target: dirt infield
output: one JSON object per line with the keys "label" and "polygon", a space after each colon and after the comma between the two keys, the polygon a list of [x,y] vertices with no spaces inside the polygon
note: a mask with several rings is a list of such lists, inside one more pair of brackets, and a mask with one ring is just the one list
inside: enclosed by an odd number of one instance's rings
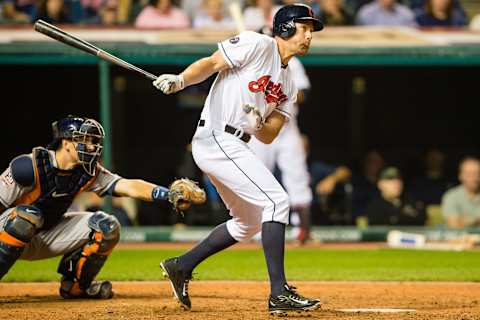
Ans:
{"label": "dirt infield", "polygon": [[[269,285],[265,282],[239,282],[205,281],[192,282],[190,287],[193,309],[189,312],[182,311],[171,297],[170,285],[165,281],[160,282],[114,282],[116,295],[113,300],[101,301],[77,300],[64,301],[57,295],[58,283],[0,283],[0,299],[1,319],[50,319],[54,320],[63,319],[105,319],[109,320],[132,319],[210,319],[214,320],[227,319],[273,319],[266,312],[266,300]],[[476,283],[392,282],[296,282],[304,294],[319,297],[324,301],[322,309],[308,313],[291,315],[295,319],[446,319],[467,320],[480,319],[480,284]],[[353,312],[343,312],[338,310],[352,308],[390,308],[415,309],[416,311],[397,313]]]}

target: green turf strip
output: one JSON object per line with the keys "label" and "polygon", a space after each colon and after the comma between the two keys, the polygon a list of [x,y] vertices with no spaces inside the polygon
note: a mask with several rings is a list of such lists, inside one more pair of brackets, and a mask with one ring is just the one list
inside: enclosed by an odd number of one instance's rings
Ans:
{"label": "green turf strip", "polygon": [[[287,249],[286,258],[287,279],[292,280],[346,280],[451,281],[480,281],[480,251],[455,252],[433,251],[418,251],[383,249],[375,250],[337,250],[303,249]],[[156,249],[118,249],[113,252],[99,276],[100,279],[121,280],[159,280],[163,279],[159,264],[162,259],[180,254],[183,251]],[[267,280],[266,268],[262,250],[228,250],[211,257],[196,269],[196,278],[202,280]],[[18,261],[2,281],[54,281],[60,279],[56,271],[59,258],[33,262]]]}

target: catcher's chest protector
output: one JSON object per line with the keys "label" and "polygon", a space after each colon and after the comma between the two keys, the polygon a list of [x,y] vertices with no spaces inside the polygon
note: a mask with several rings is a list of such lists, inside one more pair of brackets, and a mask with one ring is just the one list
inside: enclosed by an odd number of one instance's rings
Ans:
{"label": "catcher's chest protector", "polygon": [[55,225],[71,205],[76,195],[94,181],[96,177],[89,176],[83,169],[78,167],[72,170],[66,171],[55,168],[52,164],[49,151],[41,147],[33,149],[33,161],[35,169],[35,184],[34,189],[15,202],[15,205],[24,204],[31,204],[38,208],[43,212],[45,220],[44,225],[42,229],[47,229]]}

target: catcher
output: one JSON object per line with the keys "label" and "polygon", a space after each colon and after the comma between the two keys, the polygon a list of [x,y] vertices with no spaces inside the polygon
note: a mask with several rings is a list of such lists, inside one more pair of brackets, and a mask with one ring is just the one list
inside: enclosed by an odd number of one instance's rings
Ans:
{"label": "catcher", "polygon": [[126,179],[110,172],[98,163],[102,150],[104,135],[103,127],[93,119],[69,116],[52,124],[53,140],[47,148],[41,147],[34,148],[31,154],[18,156],[12,160],[9,166],[0,177],[0,279],[7,273],[17,259],[38,260],[63,255],[57,270],[61,275],[60,294],[64,299],[79,298],[108,299],[113,296],[111,281],[93,281],[119,240],[120,234],[120,225],[115,217],[103,212],[66,212],[75,196],[84,191],[94,192],[101,196],[126,196],[152,202],[170,201],[176,211],[186,210],[192,203],[197,204],[205,202],[205,193],[193,181],[186,179],[177,180],[168,188],[137,179]]}

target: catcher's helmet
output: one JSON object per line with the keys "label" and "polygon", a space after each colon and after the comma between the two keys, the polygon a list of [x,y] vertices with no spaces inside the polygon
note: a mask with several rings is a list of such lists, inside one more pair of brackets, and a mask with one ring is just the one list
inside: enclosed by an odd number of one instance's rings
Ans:
{"label": "catcher's helmet", "polygon": [[323,23],[319,20],[314,17],[313,11],[308,5],[300,4],[291,4],[283,7],[278,10],[274,17],[273,24],[273,34],[285,39],[290,37],[294,35],[296,31],[295,22],[307,21],[308,20],[312,21],[314,26],[314,31],[319,31],[323,29]]}
{"label": "catcher's helmet", "polygon": [[77,143],[76,149],[79,163],[80,163],[88,174],[94,175],[96,170],[96,164],[101,155],[103,147],[103,140],[105,136],[104,130],[100,123],[93,119],[70,116],[68,117],[52,123],[52,128],[54,140],[58,144],[63,138]]}

